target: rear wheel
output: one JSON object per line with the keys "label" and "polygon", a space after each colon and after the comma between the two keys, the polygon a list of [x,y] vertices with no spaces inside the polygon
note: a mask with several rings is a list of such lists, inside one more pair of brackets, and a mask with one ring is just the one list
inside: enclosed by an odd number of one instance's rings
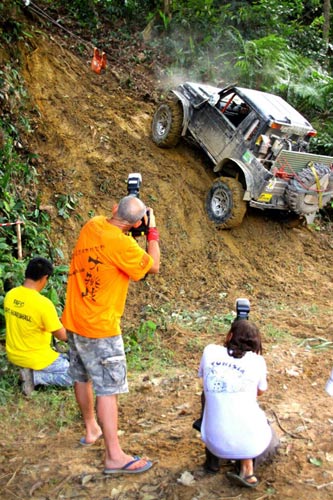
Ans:
{"label": "rear wheel", "polygon": [[235,227],[241,224],[247,209],[246,203],[243,199],[244,193],[244,189],[240,182],[233,178],[221,177],[212,186],[208,193],[206,200],[206,210],[209,218],[222,229]]}
{"label": "rear wheel", "polygon": [[[286,190],[286,200],[291,210],[298,214],[305,215],[314,213],[329,203],[333,196],[328,193],[333,191],[333,173],[329,166],[317,163],[313,165],[314,169],[309,167],[306,168],[299,173],[296,178],[291,179]],[[319,183],[320,187],[316,184]]]}
{"label": "rear wheel", "polygon": [[154,142],[160,147],[169,148],[177,145],[181,136],[183,120],[183,109],[180,101],[169,101],[168,103],[162,104],[155,111],[152,123],[152,137]]}

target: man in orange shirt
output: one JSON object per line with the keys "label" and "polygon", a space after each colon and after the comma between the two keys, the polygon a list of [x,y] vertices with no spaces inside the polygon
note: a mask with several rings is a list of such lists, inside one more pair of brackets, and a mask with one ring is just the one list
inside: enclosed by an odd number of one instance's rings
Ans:
{"label": "man in orange shirt", "polygon": [[[121,199],[118,205],[113,206],[111,219],[101,216],[94,217],[83,226],[72,255],[67,288],[66,302],[62,321],[67,330],[70,347],[70,372],[75,383],[75,396],[82,413],[86,429],[86,435],[79,441],[84,446],[90,445],[103,435],[106,448],[104,473],[139,473],[149,469],[153,465],[149,460],[127,454],[122,450],[118,438],[118,416],[117,395],[128,392],[126,362],[120,323],[124,309],[130,280],[138,281],[148,273],[159,273],[160,258],[159,237],[152,208],[150,210],[149,227],[147,237],[147,251],[143,250],[128,233],[130,229],[139,227],[146,214],[147,208],[139,198],[130,195]],[[96,395],[97,421],[95,417],[93,389]]]}

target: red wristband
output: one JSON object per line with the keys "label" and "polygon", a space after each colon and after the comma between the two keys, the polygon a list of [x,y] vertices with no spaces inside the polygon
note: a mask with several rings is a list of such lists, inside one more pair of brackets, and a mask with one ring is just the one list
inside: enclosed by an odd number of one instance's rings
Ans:
{"label": "red wristband", "polygon": [[148,229],[147,237],[147,241],[159,241],[159,233],[157,228],[156,227],[152,227]]}

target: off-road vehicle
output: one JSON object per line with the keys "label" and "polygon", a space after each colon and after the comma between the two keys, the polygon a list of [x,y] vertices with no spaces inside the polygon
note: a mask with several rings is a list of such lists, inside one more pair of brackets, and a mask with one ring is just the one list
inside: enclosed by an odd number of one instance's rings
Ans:
{"label": "off-road vehicle", "polygon": [[152,124],[152,139],[159,147],[166,148],[175,146],[182,136],[190,138],[204,150],[214,165],[214,170],[219,176],[209,190],[206,201],[207,216],[222,228],[232,228],[242,223],[248,204],[256,208],[285,211],[303,216],[310,221],[318,210],[328,204],[333,197],[333,157],[313,154],[309,154],[309,139],[317,133],[308,121],[296,110],[279,96],[255,90],[242,88],[232,85],[222,88],[197,83],[185,82],[170,92],[166,101],[159,104],[154,114]]}

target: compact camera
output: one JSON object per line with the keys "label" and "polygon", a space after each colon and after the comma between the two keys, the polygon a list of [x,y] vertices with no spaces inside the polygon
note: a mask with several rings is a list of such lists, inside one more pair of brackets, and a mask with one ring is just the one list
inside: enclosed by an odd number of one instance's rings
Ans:
{"label": "compact camera", "polygon": [[240,298],[236,299],[236,320],[244,319],[248,320],[249,319],[250,307],[250,303],[248,299],[244,298]]}
{"label": "compact camera", "polygon": [[[127,194],[133,196],[140,197],[140,189],[142,182],[142,177],[140,173],[129,173],[127,181]],[[145,221],[145,218],[142,218],[142,224],[137,228],[131,228],[130,232],[133,237],[135,237],[147,235],[149,227],[149,209],[146,213],[147,217],[147,221]]]}

